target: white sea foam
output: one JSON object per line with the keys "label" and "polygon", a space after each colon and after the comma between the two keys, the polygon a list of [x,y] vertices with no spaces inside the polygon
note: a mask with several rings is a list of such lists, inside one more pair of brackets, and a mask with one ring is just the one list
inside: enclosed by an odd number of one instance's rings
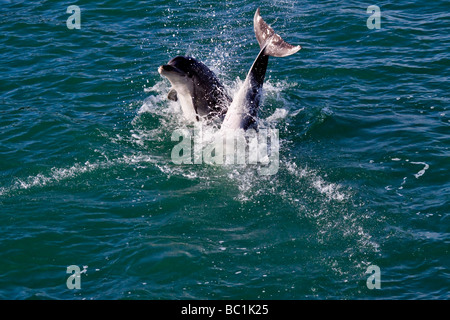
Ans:
{"label": "white sea foam", "polygon": [[7,196],[15,192],[35,188],[43,187],[56,184],[62,181],[69,180],[81,176],[81,175],[103,169],[107,169],[117,165],[124,164],[154,163],[156,162],[151,156],[143,154],[136,154],[132,155],[123,155],[122,157],[110,160],[108,159],[101,159],[95,162],[86,161],[85,163],[76,163],[70,167],[62,168],[53,167],[48,172],[40,173],[23,178],[14,178],[11,184],[8,186],[0,188],[0,196]]}
{"label": "white sea foam", "polygon": [[341,187],[340,185],[333,183],[329,183],[325,181],[320,177],[316,177],[316,178],[313,183],[313,186],[321,193],[326,195],[327,199],[332,200],[342,201],[346,199],[347,195],[344,193],[340,191]]}
{"label": "white sea foam", "polygon": [[418,172],[419,173],[414,174],[415,178],[417,178],[417,179],[425,174],[425,171],[429,169],[429,165],[427,163],[423,162],[411,162],[409,163],[420,165],[424,165],[424,168]]}
{"label": "white sea foam", "polygon": [[277,108],[272,115],[267,118],[266,117],[266,121],[270,122],[274,122],[278,121],[287,117],[288,113],[287,109]]}
{"label": "white sea foam", "polygon": [[317,173],[313,170],[306,168],[299,168],[295,162],[289,161],[285,163],[287,171],[291,173],[294,176],[300,179],[307,179],[312,187],[320,193],[326,196],[326,199],[329,201],[333,200],[340,201],[346,200],[350,197],[350,193],[344,191],[342,186],[338,184],[328,182]]}

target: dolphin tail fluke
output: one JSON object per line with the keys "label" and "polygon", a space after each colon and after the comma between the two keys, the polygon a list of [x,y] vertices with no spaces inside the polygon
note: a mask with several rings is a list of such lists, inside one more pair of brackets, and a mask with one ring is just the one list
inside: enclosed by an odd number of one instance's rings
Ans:
{"label": "dolphin tail fluke", "polygon": [[257,39],[262,50],[265,46],[264,54],[270,56],[279,57],[283,57],[291,55],[295,53],[302,48],[299,46],[294,46],[286,42],[282,39],[280,35],[276,34],[274,30],[264,21],[260,15],[260,9],[258,8],[255,14],[254,19],[254,28]]}

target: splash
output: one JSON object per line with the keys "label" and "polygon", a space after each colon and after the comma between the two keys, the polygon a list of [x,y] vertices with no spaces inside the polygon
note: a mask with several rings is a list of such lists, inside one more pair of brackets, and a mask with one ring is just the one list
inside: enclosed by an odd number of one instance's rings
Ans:
{"label": "splash", "polygon": [[286,161],[286,165],[287,171],[292,175],[298,179],[305,179],[309,180],[310,186],[321,194],[325,196],[326,201],[330,201],[334,200],[340,202],[350,199],[350,192],[345,192],[342,186],[338,184],[325,181],[316,171],[311,169],[305,168],[299,168],[295,162]]}

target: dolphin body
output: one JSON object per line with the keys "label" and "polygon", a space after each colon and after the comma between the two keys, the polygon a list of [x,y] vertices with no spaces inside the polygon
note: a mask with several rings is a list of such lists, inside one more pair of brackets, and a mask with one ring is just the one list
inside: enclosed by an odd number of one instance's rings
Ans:
{"label": "dolphin body", "polygon": [[167,77],[173,87],[168,94],[168,99],[180,102],[185,117],[194,121],[203,118],[211,119],[224,118],[221,129],[228,130],[256,128],[259,107],[262,95],[262,89],[268,64],[269,56],[282,57],[291,55],[300,50],[301,46],[293,46],[284,41],[262,18],[258,7],[254,17],[254,31],[260,47],[260,51],[251,68],[242,86],[231,100],[224,87],[213,73],[207,66],[191,57],[179,56],[174,58],[166,65],[161,66],[158,70],[161,75]]}

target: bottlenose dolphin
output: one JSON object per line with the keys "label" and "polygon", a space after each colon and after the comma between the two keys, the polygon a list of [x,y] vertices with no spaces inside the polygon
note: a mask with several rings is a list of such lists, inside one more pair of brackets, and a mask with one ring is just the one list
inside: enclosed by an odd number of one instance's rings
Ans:
{"label": "bottlenose dolphin", "polygon": [[191,57],[181,56],[177,56],[169,61],[168,64],[160,66],[158,70],[161,75],[167,77],[172,84],[172,88],[168,94],[168,99],[174,101],[179,101],[181,105],[183,113],[187,119],[194,121],[199,121],[201,116],[209,119],[219,117],[224,115],[231,100],[224,87],[217,78],[215,74],[204,64]]}
{"label": "bottlenose dolphin", "polygon": [[269,56],[284,57],[295,53],[300,50],[301,46],[293,46],[284,41],[262,18],[258,7],[254,16],[254,31],[260,47],[260,51],[251,68],[242,86],[232,99],[227,94],[223,86],[212,71],[202,63],[191,57],[179,56],[169,61],[167,65],[160,66],[158,70],[161,75],[167,77],[171,83],[173,88],[169,93],[168,98],[172,100],[179,100],[184,114],[189,119],[198,121],[202,117],[215,118],[225,115],[221,129],[245,129],[257,127],[257,116],[262,94],[262,89],[269,58]]}

